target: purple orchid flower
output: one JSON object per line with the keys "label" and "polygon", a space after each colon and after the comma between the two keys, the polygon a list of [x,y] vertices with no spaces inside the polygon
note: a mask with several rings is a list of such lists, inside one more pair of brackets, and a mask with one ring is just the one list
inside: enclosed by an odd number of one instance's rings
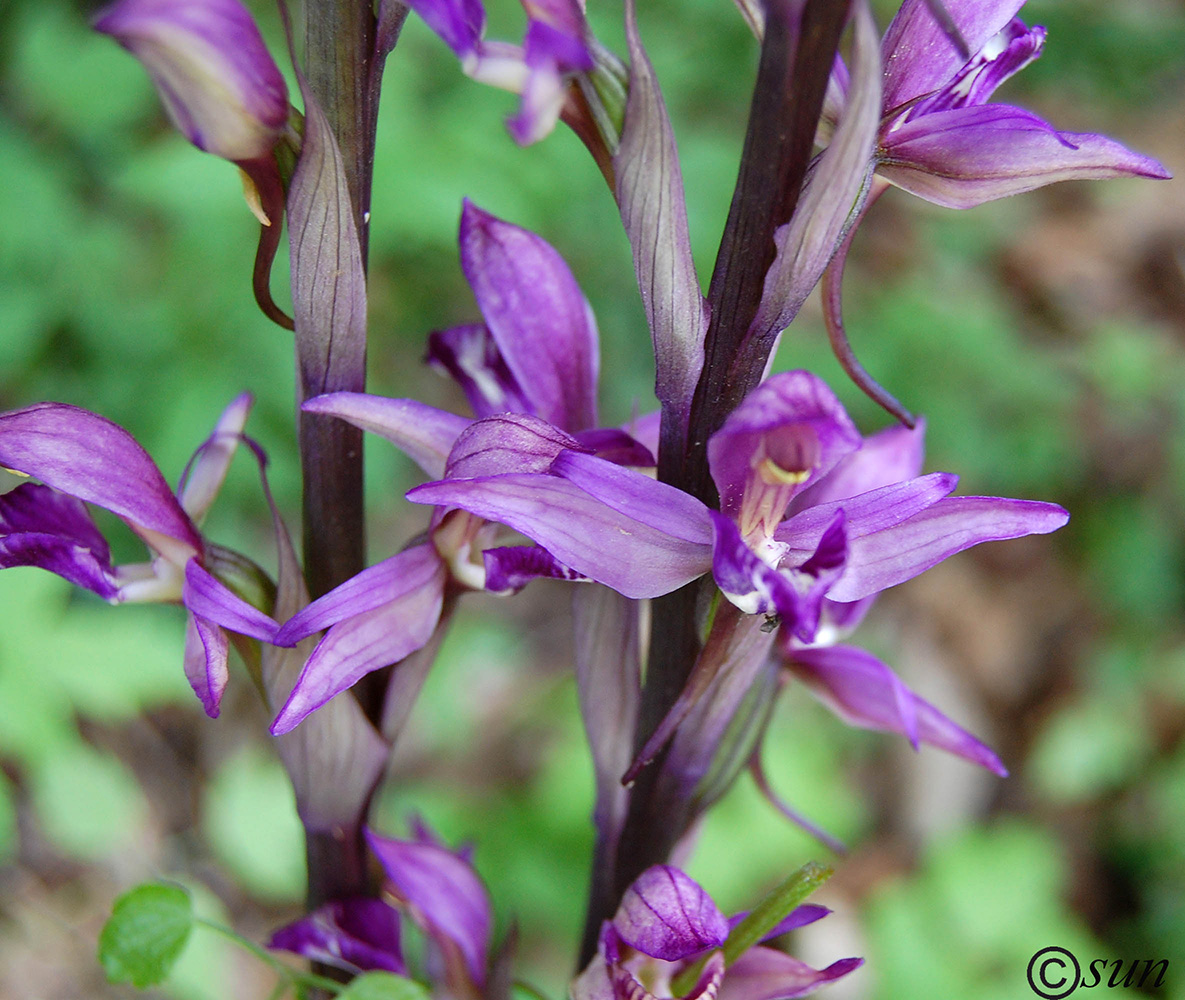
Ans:
{"label": "purple orchid flower", "polygon": [[286,84],[248,10],[237,0],[120,0],[101,11],[93,21],[95,29],[114,38],[142,63],[151,76],[172,123],[198,148],[235,162],[256,160],[269,154],[288,123],[289,107]]}
{"label": "purple orchid flower", "polygon": [[[882,179],[939,205],[966,208],[1063,180],[1137,176],[1165,179],[1171,175],[1161,164],[1099,134],[1060,132],[1038,116],[1015,106],[987,103],[998,86],[1039,56],[1045,39],[1045,28],[1029,28],[1015,16],[1024,0],[946,0],[945,7],[973,56],[963,59],[926,0],[905,0],[882,40],[882,61],[884,69],[882,114],[875,155],[875,171]],[[834,122],[847,97],[847,69],[840,60],[832,79],[823,123]]]}
{"label": "purple orchid flower", "polygon": [[[43,403],[0,415],[0,465],[41,481],[23,484],[0,497],[0,567],[40,566],[114,603],[145,601],[181,602],[189,611],[184,671],[209,716],[216,717],[227,678],[228,632],[270,642],[279,625],[229,589],[210,572],[217,559],[196,527],[217,495],[241,436],[252,399],[245,394],[235,399],[221,416],[210,437],[197,451],[180,490],[175,496],[148,454],[125,430],[97,414],[67,404]],[[101,506],[120,517],[153,551],[151,563],[113,567],[109,548],[84,504]]]}
{"label": "purple orchid flower", "polygon": [[582,6],[574,0],[522,0],[529,19],[523,46],[483,40],[486,12],[480,0],[413,0],[408,4],[457,55],[464,72],[473,79],[522,95],[519,111],[506,122],[513,139],[524,147],[547,136],[555,126],[568,99],[568,84],[574,75],[593,70],[593,60],[585,39],[587,32]]}
{"label": "purple orchid flower", "polygon": [[[729,921],[702,887],[679,869],[669,865],[656,865],[644,871],[627,890],[613,919],[603,924],[597,954],[571,987],[572,1000],[661,1000],[672,995],[672,980],[702,962],[702,970],[685,1000],[712,1000],[721,996],[733,1000],[785,1000],[806,996],[864,964],[861,958],[842,959],[819,971],[780,951],[760,945],[750,948],[728,965],[721,950],[736,919]],[[794,910],[767,937],[774,936],[824,917],[830,911],[810,904]]]}
{"label": "purple orchid flower", "polygon": [[[632,465],[653,465],[652,453],[623,431],[595,428],[598,365],[597,326],[587,302],[559,253],[537,235],[505,222],[466,202],[460,224],[461,263],[485,322],[440,331],[430,337],[429,361],[455,377],[480,420],[461,417],[412,400],[384,398],[357,393],[333,393],[307,401],[305,411],[332,415],[388,438],[434,478],[545,470],[560,452],[570,448]],[[441,507],[434,512],[427,539],[370,568],[309,605],[283,625],[274,642],[287,646],[323,629],[329,629],[308,662],[271,729],[277,734],[289,731],[307,715],[368,672],[399,661],[423,647],[434,634],[447,599],[461,590],[513,591],[538,575],[574,579],[572,571],[533,546],[496,546],[499,526],[460,509]]]}
{"label": "purple orchid flower", "polygon": [[[941,472],[920,477],[922,429],[893,428],[864,441],[829,388],[814,375],[799,371],[775,375],[753,391],[708,443],[709,464],[720,496],[720,512],[646,475],[574,449],[561,450],[544,471],[448,478],[413,489],[407,496],[415,502],[457,506],[485,519],[498,520],[533,539],[565,567],[633,598],[657,597],[712,571],[721,592],[741,614],[778,622],[795,671],[818,689],[846,663],[834,666],[845,650],[826,651],[841,624],[852,624],[877,593],[907,580],[957,552],[986,541],[1050,532],[1063,525],[1069,516],[1056,504],[1000,498],[951,496],[958,477]],[[769,645],[749,625],[710,640],[681,698],[651,737],[628,774],[636,773],[671,737],[727,668],[731,680],[700,706],[714,721],[693,727],[704,732],[727,724],[747,688],[757,682]],[[915,743],[929,741],[1000,772],[1002,768],[990,751],[913,695],[883,668],[860,709],[866,724],[903,731]],[[684,782],[697,782],[710,764],[696,746],[687,749]],[[842,682],[832,682],[848,701],[848,718],[859,715]],[[896,701],[886,709],[882,703],[886,689]]]}

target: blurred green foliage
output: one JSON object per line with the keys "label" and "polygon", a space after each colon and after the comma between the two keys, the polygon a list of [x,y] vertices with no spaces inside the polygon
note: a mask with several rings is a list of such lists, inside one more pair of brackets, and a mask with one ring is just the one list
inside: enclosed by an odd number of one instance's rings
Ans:
{"label": "blurred green foliage", "polygon": [[[1077,595],[1078,660],[1049,684],[1065,688],[1026,720],[1005,817],[916,845],[915,868],[876,885],[857,910],[868,959],[862,996],[1009,998],[1025,995],[1024,964],[1035,949],[1054,943],[1096,955],[1185,957],[1185,757],[1183,753],[1185,405],[1180,326],[1132,309],[1095,320],[1046,323],[1003,274],[1003,260],[1042,196],[963,213],[937,213],[892,192],[882,236],[857,239],[845,302],[852,341],[870,371],[928,421],[929,467],[959,470],[963,492],[1052,498],[1072,508],[1072,524],[1048,545]],[[271,454],[270,481],[284,512],[298,510],[290,338],[257,314],[248,281],[256,231],[233,170],[173,135],[139,66],[84,23],[90,6],[65,0],[9,0],[0,35],[0,408],[55,398],[99,411],[132,430],[174,481],[226,402],[244,388],[258,397],[249,428]],[[513,98],[463,79],[451,54],[413,16],[388,67],[377,151],[372,233],[372,388],[459,407],[457,395],[417,363],[427,331],[476,316],[457,263],[455,232],[462,197],[545,236],[563,252],[588,295],[602,330],[604,420],[621,421],[653,405],[649,340],[625,241],[602,179],[574,138],[562,130],[535,148],[518,150],[502,129]],[[507,627],[503,605],[488,601],[462,612],[434,670],[375,822],[396,835],[420,812],[452,843],[472,838],[504,930],[516,919],[527,975],[559,995],[583,914],[592,781],[564,656]],[[157,795],[111,735],[145,714],[199,715],[179,668],[183,619],[170,608],[109,608],[32,569],[0,573],[0,865],[30,864],[32,840],[73,863],[100,865],[154,834]],[[1045,57],[1009,85],[1008,97],[1133,140],[1182,109],[1185,10],[1167,0],[1032,0],[1025,17],[1051,29]],[[734,179],[756,47],[728,0],[652,0],[639,13],[679,138],[697,266],[706,281]],[[198,810],[206,851],[264,911],[300,897],[301,845],[283,775],[259,737],[263,720],[244,710],[253,734],[226,736],[231,720],[207,723],[224,752],[200,763],[207,782]],[[866,776],[891,739],[851,731],[792,691],[778,710],[764,750],[772,782],[797,808],[858,849],[883,822]],[[692,870],[728,910],[740,909],[822,847],[777,816],[743,778],[706,823]],[[415,470],[381,443],[367,445],[373,556],[382,558],[422,526],[415,510],[391,501],[414,482]],[[256,470],[241,460],[208,524],[213,537],[271,563]],[[779,367],[813,367],[830,380],[865,430],[887,422],[840,374],[810,308],[782,342]],[[1071,863],[1088,849],[1127,898],[1092,930],[1072,904]],[[221,946],[192,941],[167,988],[179,997],[232,995]],[[490,37],[516,37],[523,24],[517,4],[492,4]],[[593,6],[597,34],[620,51],[621,28],[611,11]],[[283,51],[273,9],[254,3],[275,52]],[[1086,814],[1090,827],[1068,847],[1060,834]],[[1089,205],[1112,195],[1076,186],[1071,197]],[[282,298],[286,267],[280,260],[272,284]],[[139,559],[134,539],[116,548]],[[883,24],[895,4],[876,3]]]}

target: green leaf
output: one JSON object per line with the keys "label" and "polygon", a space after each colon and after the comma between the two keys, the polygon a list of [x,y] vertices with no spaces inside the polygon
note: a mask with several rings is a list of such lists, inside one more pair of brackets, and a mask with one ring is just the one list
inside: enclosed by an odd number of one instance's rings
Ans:
{"label": "green leaf", "polygon": [[193,924],[193,912],[189,895],[179,887],[156,883],[147,883],[129,891],[115,900],[112,915],[102,930],[99,941],[99,958],[109,981],[113,983],[128,982],[141,989],[161,982],[169,973],[184,947]]}
{"label": "green leaf", "polygon": [[338,1000],[426,1000],[428,992],[423,985],[411,979],[385,972],[371,972],[355,978],[344,991],[339,994]]}

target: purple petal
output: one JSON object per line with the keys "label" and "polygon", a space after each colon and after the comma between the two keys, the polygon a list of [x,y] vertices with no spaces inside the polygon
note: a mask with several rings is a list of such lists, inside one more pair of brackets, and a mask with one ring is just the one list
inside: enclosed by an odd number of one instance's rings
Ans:
{"label": "purple petal", "polygon": [[486,959],[490,943],[492,920],[489,898],[481,881],[471,866],[456,854],[434,843],[388,839],[368,830],[366,834],[369,845],[381,864],[397,896],[410,907],[417,921],[435,937],[451,942],[461,952],[471,981],[480,987],[485,981]]}
{"label": "purple petal", "polygon": [[486,326],[482,324],[470,324],[433,332],[429,337],[426,360],[452,377],[462,389],[474,413],[478,418],[506,412],[531,413],[534,409],[507,366]]}
{"label": "purple petal", "polygon": [[790,221],[775,232],[777,255],[765,277],[761,304],[750,330],[758,336],[773,336],[788,326],[838,250],[846,234],[863,211],[872,172],[873,154],[881,110],[879,41],[876,26],[866,2],[854,6],[855,36],[853,45],[854,71],[845,105],[829,145],[814,164],[797,207]]}
{"label": "purple petal", "polygon": [[1059,132],[1042,119],[1020,108],[1002,105],[960,108],[928,115],[906,123],[885,138],[877,171],[886,180],[922,198],[947,207],[966,208],[1064,180],[1113,178],[1133,176],[1166,179],[1172,175],[1156,160],[1131,151],[1119,143],[1102,135]]}
{"label": "purple petal", "polygon": [[568,568],[557,560],[545,549],[538,546],[511,546],[483,550],[482,554],[486,575],[485,589],[495,593],[508,593],[520,590],[533,579],[542,578],[588,582],[586,578]]}
{"label": "purple petal", "polygon": [[243,430],[253,402],[253,397],[247,392],[234,399],[222,413],[209,438],[198,448],[178,495],[181,506],[195,523],[200,523],[212,504],[224,482],[232,460],[242,436]]}
{"label": "purple petal", "polygon": [[36,566],[54,573],[109,600],[117,596],[109,548],[82,501],[44,485],[25,483],[0,496],[0,569],[21,566]]}
{"label": "purple petal", "polygon": [[431,543],[420,543],[366,569],[299,611],[283,624],[271,641],[277,646],[291,646],[310,635],[336,624],[346,618],[366,613],[396,601],[419,589],[430,585],[441,566],[441,560]]}
{"label": "purple petal", "polygon": [[728,936],[729,928],[727,919],[700,885],[680,870],[668,865],[655,865],[645,870],[627,890],[612,921],[614,929],[624,943],[649,956],[667,961],[677,961],[720,946]]}
{"label": "purple petal", "polygon": [[402,958],[398,912],[378,899],[357,897],[327,903],[300,919],[276,931],[268,944],[268,948],[288,951],[354,974],[376,970],[405,975],[407,970]]}
{"label": "purple petal", "polygon": [[843,457],[833,470],[794,498],[789,509],[791,515],[812,506],[847,498],[918,477],[923,464],[925,421],[920,418],[913,429],[897,424],[865,439],[859,449]]}
{"label": "purple petal", "polygon": [[476,59],[478,43],[484,33],[485,21],[485,11],[481,0],[411,0],[408,4],[425,22],[452,50],[463,63]]}
{"label": "purple petal", "polygon": [[167,548],[166,556],[179,565],[203,548],[200,537],[151,458],[126,431],[101,416],[67,404],[43,403],[0,415],[0,465],[33,476],[57,490],[107,509],[121,518],[156,549]]}
{"label": "purple petal", "polygon": [[424,584],[409,589],[386,604],[341,621],[327,632],[305,664],[288,698],[271,727],[273,735],[289,732],[309,714],[374,670],[395,663],[424,646],[433,635],[441,613],[446,570],[444,564],[437,561],[435,570]]}
{"label": "purple petal", "polygon": [[188,617],[184,654],[184,672],[209,717],[215,718],[219,715],[221,698],[228,680],[228,638],[224,630],[214,623],[192,613]]}
{"label": "purple petal", "polygon": [[[965,61],[929,9],[927,0],[905,0],[886,32],[882,50],[885,69],[884,104],[886,110],[892,110],[909,101],[944,87],[955,75]],[[990,40],[1008,25],[1023,4],[1025,0],[942,0],[972,54],[978,54]]]}
{"label": "purple petal", "polygon": [[[507,475],[475,479],[432,483],[412,489],[406,496],[413,502],[461,508],[487,520],[498,521],[528,536],[577,573],[611,587],[630,598],[652,597],[674,590],[710,569],[709,536],[692,542],[616,510],[564,479],[548,475]],[[662,511],[644,511],[651,518]]]}
{"label": "purple petal", "polygon": [[472,422],[458,437],[446,463],[447,479],[463,479],[514,473],[544,473],[555,458],[565,450],[583,448],[577,440],[543,420],[527,414],[506,413]]}
{"label": "purple petal", "polygon": [[263,641],[271,642],[280,627],[274,620],[235,594],[206,570],[195,560],[190,560],[185,567],[185,579],[182,599],[184,604],[194,615],[243,635]]}
{"label": "purple petal", "polygon": [[460,231],[462,269],[472,288],[483,317],[509,369],[539,416],[570,433],[596,425],[596,393],[598,362],[597,330],[592,313],[572,274],[556,250],[535,234],[497,219],[466,200],[462,215]]}
{"label": "purple petal", "polygon": [[863,958],[842,959],[821,970],[816,970],[797,959],[771,948],[754,947],[745,952],[728,970],[718,996],[718,1000],[789,1000],[809,995],[828,983],[838,979],[862,965]]}
{"label": "purple petal", "polygon": [[656,361],[656,393],[664,408],[675,414],[682,425],[688,420],[692,396],[703,365],[703,349],[709,310],[702,296],[691,253],[683,184],[673,131],[655,73],[638,35],[634,2],[626,4],[626,31],[630,62],[630,79],[620,145],[614,157],[615,194],[633,254],[636,276],[651,333]]}
{"label": "purple petal", "polygon": [[797,616],[797,596],[787,579],[760,559],[745,542],[734,523],[729,518],[711,510],[714,532],[712,572],[717,584],[727,599],[747,614],[768,614],[777,611],[793,622]]}
{"label": "purple petal", "polygon": [[580,444],[599,458],[617,465],[629,467],[653,469],[656,465],[654,451],[625,431],[615,428],[598,428],[577,433],[575,437]]}
{"label": "purple petal", "polygon": [[959,71],[947,86],[930,97],[915,104],[908,113],[907,119],[914,119],[923,115],[958,107],[984,105],[994,92],[1003,82],[1040,56],[1047,33],[1043,27],[1028,28],[1020,19],[1014,19]]}
{"label": "purple petal", "polygon": [[338,417],[362,429],[383,436],[406,454],[428,475],[437,478],[443,475],[448,454],[460,433],[473,421],[410,399],[394,399],[354,392],[338,392],[318,396],[305,401],[300,408],[305,412],[324,414]]}
{"label": "purple petal", "polygon": [[545,138],[553,129],[559,118],[567,98],[568,74],[591,69],[593,65],[590,54],[582,41],[540,21],[531,21],[524,42],[524,59],[528,72],[522,91],[519,111],[506,122],[509,132],[519,145],[526,146]]}
{"label": "purple petal", "polygon": [[[797,907],[789,913],[763,937],[761,941],[766,941],[815,922],[829,915],[832,911],[827,907],[816,904],[804,904]],[[728,918],[730,932],[747,916],[749,911],[742,911]]]}
{"label": "purple petal", "polygon": [[941,500],[906,520],[881,529],[853,531],[849,538],[849,557],[846,571],[827,596],[838,601],[855,601],[910,579],[952,555],[983,542],[1052,532],[1065,524],[1070,516],[1061,506],[1045,502],[979,497],[952,497]]}
{"label": "purple petal", "polygon": [[822,380],[805,370],[775,374],[752,391],[709,441],[708,453],[712,476],[720,495],[721,511],[739,524],[743,535],[758,531],[771,535],[792,496],[829,471],[844,455],[858,447],[862,438],[839,401]]}
{"label": "purple petal", "polygon": [[93,22],[95,29],[112,37],[139,59],[151,76],[173,123],[198,147],[232,161],[256,159],[268,155],[288,122],[289,106],[285,82],[247,9],[237,0],[121,0],[100,12]]}
{"label": "purple petal", "polygon": [[903,734],[916,746],[918,741],[938,747],[1005,777],[1008,773],[996,755],[984,744],[953,722],[934,706],[908,689],[888,666],[864,650],[846,646],[786,650],[786,666],[821,701],[852,726]]}

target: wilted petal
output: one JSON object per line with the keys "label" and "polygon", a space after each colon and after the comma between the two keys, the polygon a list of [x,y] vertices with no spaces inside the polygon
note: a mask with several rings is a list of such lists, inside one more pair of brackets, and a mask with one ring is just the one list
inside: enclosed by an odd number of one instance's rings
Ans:
{"label": "wilted petal", "polygon": [[270,949],[283,950],[356,974],[377,970],[403,975],[407,971],[401,954],[398,912],[378,899],[359,897],[328,903],[302,918],[276,931],[267,945]]}
{"label": "wilted petal", "polygon": [[439,570],[441,561],[431,543],[423,543],[411,547],[359,573],[312,603],[304,607],[283,624],[271,641],[277,646],[290,646],[316,632],[334,625],[346,618],[368,612],[392,603],[421,588],[428,586]]}
{"label": "wilted petal", "polygon": [[729,934],[728,921],[703,888],[686,874],[670,865],[656,865],[644,871],[627,890],[612,921],[614,929],[624,943],[649,956],[667,961],[676,961],[722,945]]}
{"label": "wilted petal", "polygon": [[537,235],[498,219],[466,201],[462,215],[460,233],[462,267],[489,329],[517,383],[532,402],[535,413],[569,433],[595,426],[598,360],[597,328],[591,310],[566,264],[554,248]]}
{"label": "wilted petal", "polygon": [[192,613],[188,616],[184,655],[184,672],[209,717],[215,718],[219,715],[221,698],[228,680],[228,638],[224,630],[212,622]]}
{"label": "wilted petal", "polygon": [[482,324],[468,324],[434,332],[429,336],[426,360],[452,377],[462,389],[474,413],[478,418],[506,412],[532,412],[533,408],[507,366],[486,326]]}
{"label": "wilted petal", "polygon": [[96,414],[64,403],[43,403],[0,415],[0,465],[33,476],[55,489],[113,512],[178,566],[202,549],[201,539],[150,456],[123,428]]}
{"label": "wilted petal", "polygon": [[232,592],[195,560],[190,560],[185,566],[185,579],[182,600],[186,607],[196,616],[203,618],[243,635],[263,641],[272,641],[280,627],[273,619]]}
{"label": "wilted petal", "polygon": [[480,987],[484,982],[492,925],[490,902],[482,882],[466,860],[436,843],[422,841],[405,841],[386,838],[367,830],[367,839],[399,899],[409,906],[417,921],[435,937],[449,942],[459,950],[471,980]]}
{"label": "wilted petal", "polygon": [[495,593],[506,593],[519,590],[533,579],[542,578],[588,582],[586,578],[560,563],[544,548],[537,546],[513,546],[485,549],[482,554],[486,574],[485,589]]}
{"label": "wilted petal", "polygon": [[947,497],[904,521],[872,531],[858,530],[853,516],[847,569],[828,595],[836,601],[855,601],[910,579],[952,555],[983,542],[1052,532],[1065,524],[1070,516],[1061,506],[1045,502],[982,497]]}
{"label": "wilted petal", "polygon": [[728,970],[718,996],[718,1000],[789,1000],[809,995],[828,983],[840,978],[863,964],[863,958],[842,959],[821,970],[817,970],[782,952],[766,947],[754,947],[745,952]]}
{"label": "wilted petal", "polygon": [[[885,69],[884,99],[885,109],[894,109],[911,100],[939,89],[952,79],[965,61],[929,8],[928,0],[905,0],[886,32],[882,51]],[[978,54],[990,40],[1008,25],[1023,4],[1025,0],[943,0],[945,6],[972,54]]]}
{"label": "wilted petal", "polygon": [[177,128],[198,147],[232,161],[257,159],[270,153],[287,122],[289,113],[286,84],[247,9],[237,0],[121,0],[103,10],[93,21],[95,29],[112,37],[139,59],[151,76],[168,113]]}
{"label": "wilted petal", "polygon": [[25,483],[0,496],[0,568],[35,566],[57,574],[74,584],[110,600],[117,594],[109,548],[82,501],[44,485]]}
{"label": "wilted petal", "polygon": [[406,495],[411,502],[458,507],[485,519],[500,522],[532,538],[568,567],[584,576],[602,582],[630,598],[653,597],[673,590],[705,573],[710,566],[710,538],[705,529],[700,541],[688,541],[616,510],[567,480],[549,475],[505,475],[466,480],[448,480],[417,487]]}
{"label": "wilted petal", "polygon": [[577,440],[543,420],[527,414],[507,413],[472,422],[458,437],[448,457],[446,472],[447,479],[463,479],[513,473],[541,473],[546,471],[557,456],[565,450],[583,448]]}
{"label": "wilted petal", "polygon": [[786,665],[819,699],[849,724],[859,727],[898,733],[910,739],[916,747],[918,741],[938,747],[1003,776],[1008,773],[997,756],[984,744],[953,722],[929,702],[910,691],[888,666],[864,650],[842,646],[786,649]]}
{"label": "wilted petal", "polygon": [[651,333],[656,361],[656,393],[663,406],[685,424],[689,415],[692,397],[703,365],[703,350],[709,311],[702,296],[691,253],[683,184],[673,131],[653,68],[638,36],[634,2],[626,4],[626,30],[630,56],[630,80],[620,145],[613,161],[616,181],[615,194],[633,253],[636,276]]}
{"label": "wilted petal", "polygon": [[406,454],[428,475],[437,478],[443,475],[448,454],[459,435],[472,421],[411,399],[394,399],[354,392],[336,392],[315,397],[304,402],[300,408],[305,412],[325,414],[338,417],[360,428],[384,437]]}
{"label": "wilted petal", "polygon": [[241,438],[254,398],[247,392],[235,398],[222,413],[209,438],[198,448],[178,495],[181,506],[195,523],[199,524],[220,491]]}
{"label": "wilted petal", "polygon": [[853,72],[842,113],[828,146],[812,166],[799,203],[790,221],[775,232],[777,255],[765,277],[761,305],[751,327],[759,337],[775,333],[788,326],[836,253],[847,231],[862,212],[872,173],[872,158],[881,112],[881,71],[877,30],[866,2],[854,5],[855,35],[853,46]]}
{"label": "wilted petal", "polygon": [[309,714],[374,670],[397,662],[425,645],[433,634],[441,614],[446,567],[438,560],[427,581],[404,592],[387,603],[339,622],[327,632],[305,664],[286,702],[270,728],[275,736],[290,731]]}
{"label": "wilted petal", "polygon": [[1112,178],[1134,176],[1165,179],[1172,175],[1156,160],[1131,151],[1118,142],[1097,134],[1060,132],[1032,113],[1008,105],[990,105],[939,112],[907,122],[885,138],[876,172],[895,185],[937,204],[955,208],[968,208],[992,200],[1028,191],[1062,180]]}
{"label": "wilted petal", "polygon": [[719,492],[722,512],[738,523],[743,536],[759,530],[766,536],[774,531],[792,497],[830,470],[845,455],[858,447],[862,438],[832,390],[815,375],[801,370],[777,374],[754,388],[709,441],[708,454],[712,476]]}

